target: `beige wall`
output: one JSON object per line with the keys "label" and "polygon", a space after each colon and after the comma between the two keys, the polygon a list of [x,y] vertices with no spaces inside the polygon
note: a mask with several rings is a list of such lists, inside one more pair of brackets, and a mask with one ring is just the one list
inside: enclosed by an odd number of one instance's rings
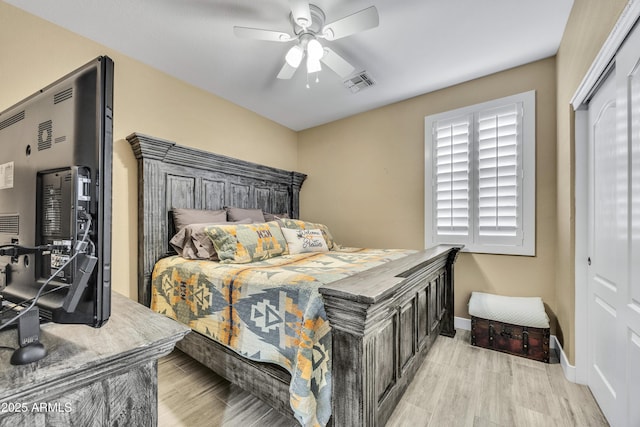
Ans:
{"label": "beige wall", "polygon": [[10,106],[99,55],[108,54],[115,62],[113,190],[113,290],[136,299],[137,290],[137,165],[129,145],[124,138],[135,131],[174,141],[181,144],[286,169],[297,169],[297,133],[218,97],[206,93],[130,58],[33,16],[0,1],[0,112]]}
{"label": "beige wall", "polygon": [[573,8],[557,56],[557,231],[557,248],[556,291],[558,326],[557,334],[571,364],[575,362],[575,285],[574,262],[575,252],[574,243],[575,221],[574,184],[575,167],[574,150],[574,117],[570,103],[571,99],[610,32],[627,2],[626,0],[575,0]]}
{"label": "beige wall", "polygon": [[109,54],[116,63],[114,142],[114,168],[113,253],[114,289],[135,299],[137,267],[137,165],[125,138],[131,132],[141,132],[198,148],[309,174],[302,192],[302,217],[328,224],[340,243],[356,246],[421,248],[424,240],[424,153],[423,116],[533,89],[537,91],[537,257],[524,257],[462,254],[456,269],[456,315],[466,317],[466,302],[472,289],[515,295],[541,295],[558,321],[557,333],[572,364],[574,359],[575,305],[574,279],[573,122],[569,101],[625,5],[627,0],[576,0],[556,59],[547,59],[297,133],[102,46],[0,2],[0,111],[98,55]]}
{"label": "beige wall", "polygon": [[466,304],[470,290],[482,290],[510,295],[542,295],[550,314],[557,317],[557,334],[571,364],[575,359],[574,194],[574,152],[573,117],[570,100],[628,1],[575,0],[557,57],[479,79],[302,132],[299,137],[299,169],[309,174],[302,196],[302,216],[327,223],[341,243],[356,246],[389,246],[421,248],[424,236],[423,213],[423,143],[424,139],[423,116],[532,89],[537,90],[537,254],[535,258],[523,257],[462,254],[456,266],[456,316],[467,317]]}
{"label": "beige wall", "polygon": [[531,90],[536,90],[537,188],[536,200],[537,257],[461,254],[456,265],[455,316],[468,317],[466,304],[472,290],[484,291],[516,296],[537,295],[543,297],[551,312],[555,312],[556,302],[555,284],[556,182],[556,80],[555,58],[544,60],[475,80],[311,129],[299,133],[299,169],[309,175],[301,195],[301,213],[303,218],[327,223],[339,243],[355,246],[424,248],[424,116]]}

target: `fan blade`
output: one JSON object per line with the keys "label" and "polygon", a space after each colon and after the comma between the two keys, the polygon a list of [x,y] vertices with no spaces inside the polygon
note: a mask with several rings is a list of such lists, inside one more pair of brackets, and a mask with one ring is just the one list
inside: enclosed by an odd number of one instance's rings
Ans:
{"label": "fan blade", "polygon": [[277,76],[278,79],[291,79],[295,73],[297,69],[297,68],[293,67],[290,65],[285,61],[285,62],[278,75]]}
{"label": "fan blade", "polygon": [[234,32],[237,37],[242,38],[248,38],[253,39],[270,41],[283,42],[291,41],[292,37],[288,34],[283,32],[268,30],[234,26]]}
{"label": "fan blade", "polygon": [[321,60],[328,67],[338,74],[341,78],[345,78],[352,74],[355,68],[348,62],[343,58],[331,49],[325,46],[324,51],[325,53]]}
{"label": "fan blade", "polygon": [[312,20],[308,1],[304,0],[289,0],[289,4],[294,21],[300,26],[304,28],[308,27],[312,24]]}
{"label": "fan blade", "polygon": [[370,7],[328,24],[322,30],[323,36],[328,40],[335,40],[372,28],[379,26],[379,18],[377,10],[375,6]]}

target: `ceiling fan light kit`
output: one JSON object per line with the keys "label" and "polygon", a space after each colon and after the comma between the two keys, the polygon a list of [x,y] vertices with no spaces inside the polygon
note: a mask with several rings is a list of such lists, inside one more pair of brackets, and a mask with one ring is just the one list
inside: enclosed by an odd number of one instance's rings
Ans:
{"label": "ceiling fan light kit", "polygon": [[299,45],[295,45],[288,51],[285,57],[286,62],[293,68],[297,68],[300,64],[303,58],[304,54],[304,50]]}
{"label": "ceiling fan light kit", "polygon": [[321,64],[319,59],[315,59],[310,56],[308,56],[306,66],[307,64],[307,73],[309,74],[321,71]]}
{"label": "ceiling fan light kit", "polygon": [[308,42],[307,47],[307,51],[309,58],[320,61],[319,60],[324,56],[324,50],[322,46],[318,40],[316,39],[312,39]]}
{"label": "ceiling fan light kit", "polygon": [[294,36],[284,32],[234,26],[234,33],[238,37],[280,42],[297,41],[296,45],[289,49],[285,56],[285,62],[277,76],[278,79],[291,79],[306,55],[307,74],[320,72],[322,68],[321,62],[337,74],[343,79],[352,74],[355,69],[350,63],[334,51],[328,47],[323,47],[318,39],[323,38],[329,41],[336,40],[369,29],[377,27],[379,23],[378,13],[375,5],[325,25],[325,14],[320,8],[303,0],[288,0],[291,11],[290,16]]}

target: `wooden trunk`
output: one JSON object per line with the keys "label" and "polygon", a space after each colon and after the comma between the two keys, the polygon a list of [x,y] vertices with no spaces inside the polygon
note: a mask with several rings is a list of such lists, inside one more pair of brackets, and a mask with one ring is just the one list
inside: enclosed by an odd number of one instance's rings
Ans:
{"label": "wooden trunk", "polygon": [[506,353],[548,363],[549,361],[549,352],[550,328],[536,328],[510,324],[497,321],[480,318],[471,316],[471,344],[475,346],[491,349]]}

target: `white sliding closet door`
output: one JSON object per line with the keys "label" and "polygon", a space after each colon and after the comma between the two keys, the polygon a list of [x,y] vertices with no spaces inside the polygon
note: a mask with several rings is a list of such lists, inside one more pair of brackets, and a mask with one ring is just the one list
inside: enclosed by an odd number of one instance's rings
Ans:
{"label": "white sliding closet door", "polygon": [[619,402],[623,393],[623,372],[621,361],[622,354],[615,349],[620,341],[618,325],[621,287],[625,284],[626,261],[625,256],[626,239],[624,214],[626,206],[620,195],[625,191],[619,187],[625,185],[624,178],[619,175],[625,171],[620,167],[624,160],[620,152],[621,141],[617,137],[616,126],[617,117],[615,69],[603,83],[589,104],[589,151],[590,155],[589,204],[589,304],[588,308],[589,352],[588,384],[605,415],[613,426],[619,425],[613,421],[618,413]]}
{"label": "white sliding closet door", "polygon": [[627,402],[622,405],[622,426],[640,426],[640,27],[638,25],[623,45],[616,58],[616,66],[618,70],[618,96],[624,109],[620,115],[622,123],[618,131],[625,133],[626,140],[628,196],[627,201],[628,210],[626,216],[628,221],[627,232],[629,239],[627,243],[628,261],[627,286],[621,289],[620,323],[622,324],[623,354],[625,398]]}
{"label": "white sliding closet door", "polygon": [[617,53],[614,68],[591,99],[588,114],[589,125],[588,242],[588,338],[588,384],[612,427],[640,426],[640,116],[640,30],[636,29]]}

